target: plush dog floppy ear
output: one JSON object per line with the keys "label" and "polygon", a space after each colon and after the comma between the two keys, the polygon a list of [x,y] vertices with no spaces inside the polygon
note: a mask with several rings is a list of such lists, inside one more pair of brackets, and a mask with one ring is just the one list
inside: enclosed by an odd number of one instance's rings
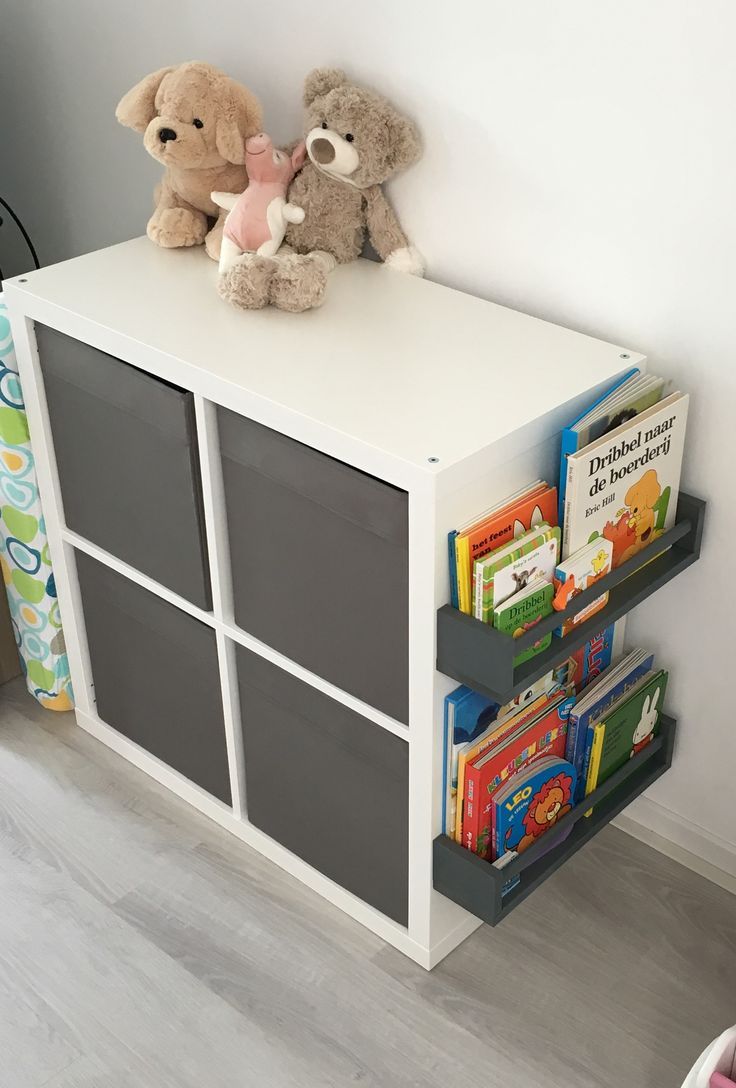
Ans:
{"label": "plush dog floppy ear", "polygon": [[248,137],[258,134],[262,127],[262,113],[259,101],[247,88],[228,77],[222,77],[222,87],[218,88],[220,105],[215,134],[215,140],[218,152],[226,161],[235,164],[245,164],[245,141]]}
{"label": "plush dog floppy ear", "polygon": [[163,80],[174,68],[170,66],[158,70],[145,77],[123,96],[116,109],[116,118],[122,124],[139,132],[144,132],[156,113],[155,100],[157,94]]}
{"label": "plush dog floppy ear", "polygon": [[316,98],[326,94],[332,90],[347,83],[347,76],[343,70],[325,67],[312,70],[305,78],[303,94],[303,102],[306,107],[310,106]]}

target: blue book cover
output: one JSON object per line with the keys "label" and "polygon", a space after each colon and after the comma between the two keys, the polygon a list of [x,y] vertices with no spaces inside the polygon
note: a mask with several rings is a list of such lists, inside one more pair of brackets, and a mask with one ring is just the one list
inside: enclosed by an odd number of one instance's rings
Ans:
{"label": "blue book cover", "polygon": [[[573,808],[577,777],[574,767],[567,761],[557,757],[549,757],[532,764],[512,777],[509,784],[494,797],[494,857],[499,859],[509,852],[522,853]],[[562,838],[553,834],[550,838],[550,849],[558,844]]]}
{"label": "blue book cover", "polygon": [[[566,756],[576,769],[578,780],[576,800],[583,800],[589,759],[594,733],[595,723],[607,709],[652,668],[655,655],[651,654],[622,678],[613,688],[609,690],[580,715],[576,714],[575,707],[570,716],[568,728],[568,745]],[[570,729],[573,725],[575,733],[574,749],[570,738]]]}
{"label": "blue book cover", "polygon": [[634,367],[619,378],[605,393],[586,407],[584,411],[569,424],[562,432],[559,485],[558,490],[558,515],[559,523],[562,527],[564,520],[565,498],[567,476],[567,457],[577,451],[578,436],[574,429],[577,424],[590,412],[599,405],[618,388],[635,375],[639,373],[639,368]]}
{"label": "blue book cover", "polygon": [[453,835],[455,818],[452,809],[457,790],[458,755],[461,747],[477,738],[495,718],[499,709],[499,704],[465,686],[460,686],[446,696],[444,706],[444,742],[442,827],[444,834]]}
{"label": "blue book cover", "polygon": [[456,556],[455,549],[455,539],[458,534],[456,530],[453,530],[448,533],[448,552],[449,568],[450,590],[450,602],[453,607],[459,608],[459,601]]}

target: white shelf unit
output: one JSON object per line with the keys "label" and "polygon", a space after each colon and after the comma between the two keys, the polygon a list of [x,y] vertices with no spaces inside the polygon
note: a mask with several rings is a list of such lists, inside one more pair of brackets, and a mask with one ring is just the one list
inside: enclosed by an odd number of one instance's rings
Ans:
{"label": "white shelf unit", "polygon": [[[482,923],[433,889],[433,839],[440,833],[444,697],[456,684],[435,670],[436,609],[448,601],[447,531],[537,476],[557,479],[560,428],[620,373],[645,361],[639,354],[364,260],[338,269],[331,277],[327,302],[321,309],[297,316],[272,310],[247,313],[232,309],[215,294],[216,267],[201,250],[161,251],[144,237],[10,280],[5,283],[76,698],[77,724],[428,970]],[[216,406],[224,407],[407,493],[408,520],[408,723],[402,722],[297,663],[236,625],[229,548]],[[37,322],[193,393],[213,610],[199,607],[68,527],[35,332]],[[335,882],[249,822],[240,700],[235,663],[236,646],[243,646],[408,745],[408,924],[400,924]],[[81,551],[212,629],[216,636],[232,804],[226,805],[101,720],[98,714],[75,557]]]}

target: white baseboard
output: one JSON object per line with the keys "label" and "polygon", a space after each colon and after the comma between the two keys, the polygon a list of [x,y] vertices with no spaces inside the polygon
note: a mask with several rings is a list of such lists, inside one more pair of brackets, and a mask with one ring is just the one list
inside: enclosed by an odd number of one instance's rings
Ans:
{"label": "white baseboard", "polygon": [[613,825],[649,845],[732,893],[736,894],[736,846],[686,819],[647,797],[640,797],[613,821]]}

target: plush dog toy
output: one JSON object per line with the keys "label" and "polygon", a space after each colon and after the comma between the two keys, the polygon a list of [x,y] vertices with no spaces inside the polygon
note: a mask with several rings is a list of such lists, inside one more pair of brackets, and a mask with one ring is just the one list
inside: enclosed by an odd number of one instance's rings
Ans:
{"label": "plush dog toy", "polygon": [[243,253],[253,252],[266,257],[275,255],[282,243],[289,222],[298,223],[304,220],[304,210],[286,201],[287,187],[306,159],[306,147],[303,141],[299,143],[290,156],[285,152],[275,148],[270,137],[264,133],[249,138],[245,145],[245,163],[249,181],[248,188],[239,195],[217,192],[210,194],[213,202],[228,212],[225,222],[219,262],[219,273],[227,271]]}
{"label": "plush dog toy", "polygon": [[295,252],[273,258],[256,257],[252,261],[235,263],[220,279],[218,289],[223,297],[243,308],[257,308],[271,303],[287,310],[300,311],[319,305],[324,297],[328,273],[333,264],[352,261],[361,254],[366,234],[379,257],[392,267],[421,276],[424,264],[416,250],[411,247],[381,188],[381,184],[419,159],[420,143],[416,128],[380,95],[351,84],[342,70],[318,68],[307,77],[304,90],[306,147],[309,160],[290,186],[287,200],[305,210],[303,223],[289,222],[285,240]]}
{"label": "plush dog toy", "polygon": [[251,91],[208,64],[191,62],[175,67],[163,68],[145,77],[122,98],[116,110],[116,117],[122,124],[144,134],[144,146],[152,156],[166,167],[164,177],[156,192],[156,208],[147,226],[148,236],[161,247],[177,247],[204,244],[212,259],[218,260],[225,216],[210,198],[213,190],[240,193],[246,188],[245,140],[260,131],[262,122],[260,102]]}

